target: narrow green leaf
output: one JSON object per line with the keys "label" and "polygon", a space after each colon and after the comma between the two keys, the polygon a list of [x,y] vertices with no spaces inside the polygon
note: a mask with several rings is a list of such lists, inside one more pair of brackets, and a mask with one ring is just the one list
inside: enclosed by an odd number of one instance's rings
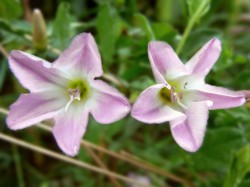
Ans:
{"label": "narrow green leaf", "polygon": [[61,3],[58,8],[56,15],[55,21],[53,27],[53,31],[52,36],[54,44],[52,45],[60,49],[65,49],[68,44],[70,37],[70,24],[72,20],[72,18],[69,11],[70,9],[70,7],[68,3]]}
{"label": "narrow green leaf", "polygon": [[145,33],[149,41],[154,40],[155,40],[155,36],[153,31],[149,22],[145,16],[139,13],[138,13],[134,15],[135,20],[137,23]]}
{"label": "narrow green leaf", "polygon": [[200,22],[199,21],[201,18],[202,17],[209,11],[210,7],[210,1],[212,0],[188,0],[187,2],[188,6],[188,10],[189,10],[190,17],[196,16],[196,22]]}
{"label": "narrow green leaf", "polygon": [[239,186],[239,185],[244,178],[247,173],[250,172],[250,146],[248,145],[246,145],[237,152],[236,153],[233,158],[231,162],[231,164],[227,173],[226,179],[225,179],[224,183],[224,187],[235,187]]}
{"label": "narrow green leaf", "polygon": [[192,30],[192,29],[196,22],[199,22],[202,16],[204,16],[208,11],[210,7],[210,1],[212,0],[189,0],[187,1],[190,15],[190,20],[189,18],[188,24],[185,29],[184,33],[176,49],[176,53],[179,54],[183,47],[186,41]]}
{"label": "narrow green leaf", "polygon": [[116,36],[116,31],[117,19],[118,19],[116,14],[112,8],[108,3],[104,3],[99,6],[99,11],[97,19],[97,27],[98,35],[100,43],[100,50],[102,54],[104,61],[110,63],[112,62],[112,58],[114,54],[115,50]]}
{"label": "narrow green leaf", "polygon": [[156,38],[160,40],[168,41],[169,44],[170,42],[175,40],[175,38],[178,34],[177,30],[175,30],[175,28],[170,24],[169,24],[162,22],[157,22],[159,23],[154,23],[152,26],[152,28],[154,32]]}
{"label": "narrow green leaf", "polygon": [[[0,18],[0,26],[1,30],[3,30],[19,36],[22,36],[26,34],[27,32],[26,30],[20,27],[17,27],[17,25],[11,24],[5,19]],[[27,26],[26,24],[26,28],[27,30]]]}
{"label": "narrow green leaf", "polygon": [[0,91],[2,89],[6,74],[7,70],[7,62],[4,60],[2,60],[0,64]]}
{"label": "narrow green leaf", "polygon": [[21,1],[19,0],[0,0],[0,18],[3,18],[9,20],[15,19],[21,16],[22,14],[22,10]]}
{"label": "narrow green leaf", "polygon": [[178,3],[177,1],[173,0],[157,0],[156,7],[157,10],[156,15],[159,21],[163,21],[165,22],[169,21],[168,22],[173,20],[175,15],[176,10],[172,7],[174,7],[173,4],[177,2]]}

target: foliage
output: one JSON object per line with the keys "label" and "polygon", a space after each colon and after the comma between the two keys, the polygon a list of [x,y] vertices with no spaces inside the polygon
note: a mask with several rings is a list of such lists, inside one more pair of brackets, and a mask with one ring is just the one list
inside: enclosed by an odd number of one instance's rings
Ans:
{"label": "foliage", "polygon": [[[187,0],[162,0],[152,1],[130,0],[97,0],[91,1],[83,0],[60,0],[30,1],[29,8],[40,8],[46,20],[48,43],[47,51],[38,51],[33,47],[30,36],[32,35],[32,24],[29,20],[29,9],[22,5],[22,1],[10,0],[0,0],[0,42],[7,51],[17,49],[32,53],[52,62],[59,55],[51,48],[65,49],[76,34],[82,32],[91,32],[97,41],[103,61],[104,72],[118,78],[121,84],[113,84],[133,102],[140,92],[154,83],[154,81],[147,54],[147,44],[152,39],[167,41],[175,50],[183,39],[183,35],[191,19],[195,16],[194,24],[179,51],[181,59],[185,62],[207,41],[213,37],[218,37],[222,42],[223,46],[222,53],[217,63],[207,78],[208,83],[233,89],[250,89],[250,47],[249,22],[250,2],[246,0]],[[145,125],[129,117],[110,125],[101,125],[91,119],[84,139],[102,146],[114,151],[126,151],[157,166],[191,182],[194,186],[211,187],[227,187],[236,186],[245,187],[250,185],[249,166],[250,121],[249,106],[247,105],[234,109],[211,111],[209,117],[208,128],[203,146],[197,153],[191,154],[180,149],[171,136],[168,124],[156,125]],[[88,170],[84,170],[73,166],[18,147],[16,151],[10,144],[1,140],[0,161],[0,171],[1,175],[0,186],[22,186],[20,176],[15,169],[18,164],[23,174],[24,186],[54,186],[112,186],[108,178],[102,175],[98,175]],[[0,56],[0,106],[7,108],[17,99],[20,94],[26,92],[16,80],[7,66],[7,62],[4,56]],[[119,160],[99,154],[100,157],[111,170],[126,175],[131,172],[149,177],[155,186],[183,186],[156,174],[147,172]],[[7,129],[4,115],[0,115],[1,124],[0,131],[15,136],[32,143],[56,150],[58,149],[51,134],[45,133],[34,126],[21,131],[13,132]],[[78,159],[94,164],[92,159],[82,147]],[[20,162],[16,162],[16,155],[20,156]]]}

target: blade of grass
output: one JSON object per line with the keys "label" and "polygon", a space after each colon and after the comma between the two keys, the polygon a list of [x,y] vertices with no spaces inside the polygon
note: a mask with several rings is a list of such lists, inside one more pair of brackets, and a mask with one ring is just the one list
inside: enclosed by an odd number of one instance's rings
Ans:
{"label": "blade of grass", "polygon": [[17,146],[14,143],[12,146],[12,150],[15,164],[16,168],[17,177],[18,179],[18,183],[19,187],[25,187],[25,183],[24,180],[22,168],[20,160],[20,158]]}

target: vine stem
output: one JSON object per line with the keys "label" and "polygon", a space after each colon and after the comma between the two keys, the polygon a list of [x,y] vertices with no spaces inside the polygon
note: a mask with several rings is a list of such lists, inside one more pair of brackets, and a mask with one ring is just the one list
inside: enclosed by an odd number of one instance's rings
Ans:
{"label": "vine stem", "polygon": [[187,39],[187,38],[189,35],[197,19],[201,13],[204,9],[208,2],[208,0],[203,0],[202,3],[197,10],[189,20],[188,24],[180,41],[176,49],[176,53],[179,55]]}

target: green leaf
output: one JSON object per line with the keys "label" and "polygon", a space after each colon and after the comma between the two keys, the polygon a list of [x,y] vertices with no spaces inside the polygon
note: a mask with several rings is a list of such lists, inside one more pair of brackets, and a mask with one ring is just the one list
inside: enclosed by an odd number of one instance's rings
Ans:
{"label": "green leaf", "polygon": [[249,187],[250,185],[250,179],[246,179],[244,180],[243,180],[239,186],[240,187]]}
{"label": "green leaf", "polygon": [[8,68],[7,63],[5,60],[2,60],[0,64],[0,90],[1,90],[5,79],[6,73],[8,69],[7,66]]}
{"label": "green leaf", "polygon": [[200,22],[199,21],[201,18],[202,17],[209,11],[210,7],[210,1],[212,0],[189,0],[187,1],[189,13],[190,17],[196,16],[196,22]]}
{"label": "green leaf", "polygon": [[53,46],[54,46],[62,50],[63,49],[65,49],[69,42],[70,36],[70,24],[72,20],[72,18],[69,11],[70,11],[70,7],[68,3],[61,3],[58,8],[56,15],[55,21],[53,27],[53,31],[52,35],[53,41]]}
{"label": "green leaf", "polygon": [[225,167],[230,161],[230,156],[234,151],[238,149],[238,147],[244,144],[244,137],[242,137],[242,133],[240,129],[239,129],[235,127],[231,126],[229,127],[218,128],[212,129],[207,131],[205,139],[204,144],[201,148],[197,153],[193,155],[192,160],[194,164],[193,167],[198,170],[217,170],[220,168],[225,168]]}
{"label": "green leaf", "polygon": [[15,19],[21,16],[22,14],[22,10],[21,1],[19,0],[0,0],[0,18],[3,18],[9,20]]}
{"label": "green leaf", "polygon": [[244,177],[249,171],[250,173],[250,146],[248,145],[246,145],[237,152],[235,154],[232,160],[224,183],[224,187],[236,187],[240,184]]}
{"label": "green leaf", "polygon": [[178,34],[178,33],[172,26],[172,25],[165,23],[154,23],[152,26],[152,28],[154,32],[156,38],[162,40],[166,41],[170,44],[173,43],[173,42],[175,38]]}
{"label": "green leaf", "polygon": [[[28,31],[32,30],[30,29],[30,25],[25,23],[26,22],[20,22],[22,21],[15,22],[12,24],[5,19],[0,18],[0,28],[3,30],[16,35],[21,36],[25,35],[25,34],[29,33]],[[25,27],[25,28],[21,26],[24,25]]]}
{"label": "green leaf", "polygon": [[119,23],[117,15],[112,8],[108,3],[104,3],[99,6],[99,11],[97,19],[97,27],[98,35],[100,43],[100,50],[102,54],[103,58],[105,62],[110,63],[112,62],[112,58],[114,54],[115,50],[115,45],[117,37],[117,24]]}
{"label": "green leaf", "polygon": [[173,0],[157,0],[156,9],[157,7],[157,15],[156,13],[158,20],[166,22],[167,21],[171,21],[173,19],[174,15],[173,3],[175,3],[175,1]]}
{"label": "green leaf", "polygon": [[149,22],[145,16],[139,13],[135,14],[134,17],[136,22],[141,28],[145,33],[147,37],[147,38],[149,41],[154,40],[155,40],[155,36],[153,31]]}

